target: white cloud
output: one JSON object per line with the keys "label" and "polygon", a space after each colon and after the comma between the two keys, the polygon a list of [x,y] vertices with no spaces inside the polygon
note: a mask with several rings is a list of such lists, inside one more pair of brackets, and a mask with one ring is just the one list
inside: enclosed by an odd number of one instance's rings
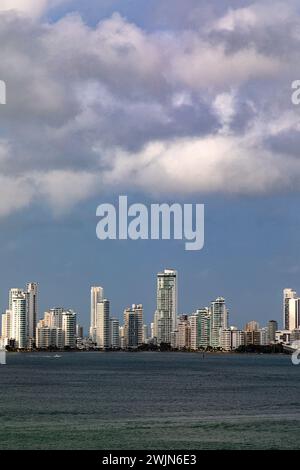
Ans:
{"label": "white cloud", "polygon": [[0,11],[15,11],[21,14],[35,18],[40,17],[44,13],[45,13],[47,9],[54,7],[66,0],[1,0],[0,5]]}
{"label": "white cloud", "polygon": [[202,139],[178,139],[170,143],[164,142],[157,142],[149,145],[135,156],[120,150],[115,153],[113,166],[105,175],[105,184],[123,187],[126,182],[134,179],[135,187],[160,196],[164,194],[222,193],[235,194],[265,194],[277,188],[287,189],[300,179],[300,163],[290,158],[275,155],[262,147],[252,134],[248,139],[235,136],[217,135],[219,136],[209,136]]}
{"label": "white cloud", "polygon": [[[0,216],[28,206],[34,200],[48,203],[57,214],[106,189],[114,191],[136,189],[153,193],[170,192],[182,194],[195,192],[242,193],[264,193],[282,189],[297,189],[300,181],[300,169],[297,159],[278,147],[275,152],[270,150],[270,141],[293,132],[300,132],[297,122],[299,116],[295,108],[291,109],[289,89],[285,100],[281,88],[294,69],[295,60],[288,55],[278,56],[278,46],[267,50],[254,40],[250,43],[247,31],[251,28],[251,39],[264,18],[256,4],[251,10],[230,12],[213,22],[214,36],[198,30],[147,32],[116,14],[93,28],[84,23],[79,15],[70,15],[53,24],[29,20],[24,17],[4,13],[0,15],[0,38],[1,48],[0,77],[6,80],[8,91],[8,104],[1,109],[0,172]],[[36,17],[52,6],[52,2],[26,2],[8,3]],[[269,23],[277,25],[277,17],[270,8]],[[269,32],[268,45],[274,36],[277,41],[278,27]],[[232,35],[239,27],[242,32],[238,45]],[[2,10],[9,4],[1,3]],[[220,32],[226,30],[226,39]],[[264,3],[264,16],[268,5]]]}
{"label": "white cloud", "polygon": [[296,2],[292,0],[288,2],[284,1],[272,1],[266,0],[263,2],[253,2],[250,6],[234,9],[230,8],[225,15],[213,22],[213,26],[212,29],[231,32],[238,30],[252,31],[258,28],[262,27],[278,25],[282,26],[283,23],[290,20],[296,12]]}
{"label": "white cloud", "polygon": [[222,44],[213,46],[206,42],[197,42],[188,47],[188,52],[184,52],[184,47],[180,48],[174,56],[171,62],[171,74],[173,79],[195,90],[201,90],[212,87],[229,87],[234,86],[255,78],[270,78],[276,76],[281,68],[281,63],[275,58],[265,56],[257,51],[252,47],[246,47],[230,54],[227,52]]}
{"label": "white cloud", "polygon": [[12,177],[0,176],[0,217],[6,216],[18,210],[22,209],[26,207],[31,203],[36,192],[31,180],[27,176],[23,177]]}
{"label": "white cloud", "polygon": [[41,196],[45,197],[53,209],[56,214],[60,215],[81,201],[92,195],[99,190],[100,186],[99,176],[85,172],[63,171],[54,170],[44,174],[37,173],[32,176],[36,187]]}
{"label": "white cloud", "polygon": [[231,122],[232,122],[236,112],[235,107],[235,92],[231,91],[230,93],[222,93],[216,96],[215,100],[213,102],[213,107],[219,119],[222,126],[221,133],[225,133],[229,132]]}

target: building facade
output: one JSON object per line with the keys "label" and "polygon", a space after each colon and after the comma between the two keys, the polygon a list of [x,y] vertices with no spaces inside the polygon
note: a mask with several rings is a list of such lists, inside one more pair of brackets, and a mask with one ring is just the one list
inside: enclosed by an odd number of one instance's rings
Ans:
{"label": "building facade", "polygon": [[142,304],[133,304],[131,308],[124,309],[124,348],[136,348],[143,343],[143,324],[144,326],[143,317],[143,308]]}
{"label": "building facade", "polygon": [[221,329],[226,330],[228,327],[228,311],[226,307],[225,300],[223,297],[218,297],[216,300],[211,302],[211,346],[214,348],[221,348]]}
{"label": "building facade", "polygon": [[36,339],[35,337],[36,333],[36,329],[38,314],[38,284],[33,282],[27,284],[26,289],[26,296],[27,318],[27,336],[29,342],[35,343]]}
{"label": "building facade", "polygon": [[110,318],[110,348],[115,349],[119,349],[120,347],[120,335],[119,330],[120,326],[119,324],[119,320],[115,318]]}
{"label": "building facade", "polygon": [[285,288],[283,291],[283,329],[286,330],[290,330],[292,329],[290,323],[290,305],[289,301],[297,298],[297,294],[296,291],[290,288]]}
{"label": "building facade", "polygon": [[155,327],[154,327],[158,345],[159,343],[171,343],[171,335],[172,331],[177,329],[177,319],[178,297],[178,276],[177,271],[167,269],[160,273],[157,274],[157,307],[154,318]]}
{"label": "building facade", "polygon": [[96,337],[97,331],[96,333],[97,325],[97,304],[103,301],[104,297],[104,291],[102,287],[98,286],[92,286],[91,289],[90,308],[91,306],[90,317],[90,336],[93,342],[96,342]]}
{"label": "building facade", "polygon": [[103,349],[108,349],[110,346],[110,303],[108,299],[104,299],[96,304],[96,343],[98,348]]}

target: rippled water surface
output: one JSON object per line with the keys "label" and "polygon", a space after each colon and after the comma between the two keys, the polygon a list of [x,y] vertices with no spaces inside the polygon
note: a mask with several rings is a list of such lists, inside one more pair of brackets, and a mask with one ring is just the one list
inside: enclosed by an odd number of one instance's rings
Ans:
{"label": "rippled water surface", "polygon": [[0,449],[227,449],[254,449],[287,448],[300,449],[300,366],[293,366],[288,355],[209,355],[182,353],[63,353],[59,359],[52,354],[32,354],[10,354],[7,358],[8,366],[0,366]]}

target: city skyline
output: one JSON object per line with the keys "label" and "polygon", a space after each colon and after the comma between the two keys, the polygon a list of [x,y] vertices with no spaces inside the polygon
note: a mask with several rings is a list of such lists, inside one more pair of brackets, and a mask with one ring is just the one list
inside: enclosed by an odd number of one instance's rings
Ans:
{"label": "city skyline", "polygon": [[91,286],[90,291],[90,326],[86,337],[83,332],[79,313],[68,307],[54,307],[44,312],[43,316],[38,311],[39,287],[36,282],[28,282],[24,288],[10,288],[8,295],[8,307],[1,316],[1,344],[18,349],[42,349],[51,347],[75,349],[97,348],[103,350],[139,348],[144,344],[158,346],[167,344],[174,349],[190,349],[209,348],[227,351],[246,345],[266,345],[279,342],[289,343],[300,336],[300,299],[294,289],[283,288],[282,318],[281,323],[274,319],[269,319],[265,327],[256,319],[249,320],[244,327],[239,327],[231,321],[230,314],[225,298],[220,296],[213,300],[206,306],[200,305],[187,314],[178,311],[178,299],[180,295],[178,270],[167,268],[156,274],[156,307],[150,325],[145,318],[143,304],[134,304],[123,309],[123,321],[111,313],[111,300],[105,297],[103,286]]}
{"label": "city skyline", "polygon": [[[92,313],[96,308],[96,303],[106,300],[104,293],[104,287],[99,285],[99,286],[89,286],[90,296],[90,303],[86,302],[87,306],[84,310],[90,312],[86,315],[82,314],[79,310],[74,307],[71,302],[66,299],[65,302],[48,304],[46,308],[41,307],[39,315],[37,318],[37,307],[35,304],[34,313],[33,314],[35,318],[34,322],[36,323],[42,318],[40,314],[43,314],[51,309],[68,307],[80,315],[81,323],[84,327],[86,332],[92,337],[92,317],[96,315]],[[165,274],[169,277],[174,272],[176,277],[176,292],[175,296],[176,300],[176,306],[173,315],[173,320],[181,314],[185,314],[190,310],[186,309],[179,310],[178,308],[180,296],[178,294],[178,270],[167,268],[165,270],[159,271],[152,276],[152,283],[154,288],[153,292],[155,292],[155,284],[157,288],[157,279]],[[10,294],[13,290],[21,294],[32,286],[38,287],[40,292],[40,282],[25,282],[26,289],[18,287],[10,287],[8,290],[8,301],[7,306],[3,306],[1,311],[5,314],[5,310],[10,308]],[[154,308],[152,312],[148,312],[145,318],[149,324],[153,321],[157,308],[155,308],[155,301],[157,307],[157,294],[153,293],[153,298]],[[133,304],[129,302],[128,304],[123,304],[120,313],[116,312],[116,309],[112,308],[112,315],[120,321],[122,321],[124,309],[129,307]],[[192,312],[200,308],[204,308],[204,305],[215,301],[212,299],[206,298],[206,300],[200,301],[189,311]],[[284,313],[282,313],[282,305],[280,305],[281,311],[279,315],[272,315],[280,325],[285,326]],[[237,326],[242,327],[249,321],[249,318],[244,321],[237,314],[234,322]],[[282,292],[288,291],[292,293],[292,298],[299,301],[296,290],[289,288],[284,288]],[[265,320],[265,319],[256,314],[256,320],[262,324]],[[45,301],[41,301],[41,297],[39,293],[39,305],[45,305]],[[114,303],[114,297],[109,296],[110,305]],[[145,304],[139,298],[141,305]],[[213,298],[217,298],[216,294]]]}

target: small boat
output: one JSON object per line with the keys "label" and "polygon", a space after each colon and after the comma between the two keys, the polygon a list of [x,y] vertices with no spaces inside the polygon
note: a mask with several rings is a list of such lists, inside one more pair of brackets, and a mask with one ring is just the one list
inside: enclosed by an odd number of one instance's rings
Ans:
{"label": "small boat", "polygon": [[55,354],[57,355],[52,356],[55,358],[61,358],[62,356]]}

